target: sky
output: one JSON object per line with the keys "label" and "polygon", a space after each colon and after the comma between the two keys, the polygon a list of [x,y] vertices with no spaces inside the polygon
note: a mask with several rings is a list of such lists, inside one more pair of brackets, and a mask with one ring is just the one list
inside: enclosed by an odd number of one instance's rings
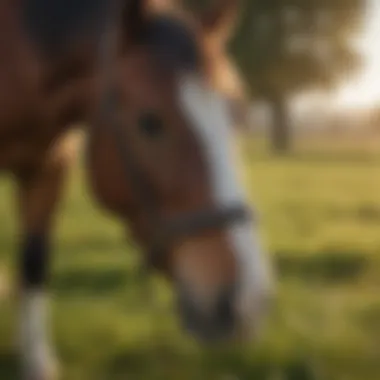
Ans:
{"label": "sky", "polygon": [[380,0],[368,0],[368,8],[366,14],[365,27],[363,33],[358,38],[357,45],[364,57],[364,66],[357,76],[348,81],[345,85],[337,91],[336,95],[335,102],[338,107],[353,107],[366,108],[380,102]]}

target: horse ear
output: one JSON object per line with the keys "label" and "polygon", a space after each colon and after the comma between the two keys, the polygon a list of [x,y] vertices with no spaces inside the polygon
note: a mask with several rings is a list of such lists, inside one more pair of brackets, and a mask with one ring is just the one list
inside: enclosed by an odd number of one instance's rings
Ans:
{"label": "horse ear", "polygon": [[158,12],[170,9],[174,7],[175,3],[171,0],[146,0],[148,1],[151,8],[153,12]]}
{"label": "horse ear", "polygon": [[149,0],[126,0],[125,5],[122,11],[122,20],[124,36],[124,40],[129,41],[134,41],[140,38],[143,32],[146,21],[146,17],[148,4]]}
{"label": "horse ear", "polygon": [[165,11],[173,7],[173,0],[125,0],[125,6],[123,10],[122,20],[123,19],[124,38],[126,41],[133,42],[139,40],[143,33],[148,20],[149,16],[155,13],[160,13],[161,11]]}
{"label": "horse ear", "polygon": [[237,21],[241,4],[241,0],[214,0],[214,4],[201,15],[201,25],[205,34],[215,39],[217,43],[225,44],[231,36],[234,31]]}

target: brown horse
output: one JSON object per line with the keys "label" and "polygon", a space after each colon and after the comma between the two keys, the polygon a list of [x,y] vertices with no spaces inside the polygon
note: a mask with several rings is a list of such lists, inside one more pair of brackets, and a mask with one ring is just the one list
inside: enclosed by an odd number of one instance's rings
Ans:
{"label": "brown horse", "polygon": [[[19,205],[21,224],[20,271],[21,299],[21,353],[28,379],[48,379],[52,377],[53,357],[46,324],[46,292],[54,219],[71,159],[67,151],[67,135],[73,122],[88,123],[87,172],[96,199],[110,211],[116,213],[131,230],[146,256],[146,260],[168,278],[177,294],[180,317],[187,331],[204,341],[224,340],[246,335],[263,315],[271,283],[267,265],[257,235],[257,227],[249,216],[247,200],[236,174],[235,160],[229,148],[232,124],[227,103],[218,85],[216,66],[228,64],[223,48],[233,23],[231,19],[233,0],[225,1],[198,19],[173,10],[162,0],[130,0],[114,14],[111,10],[117,1],[97,0],[1,0],[0,5],[0,77],[0,168],[13,174],[19,190]],[[101,32],[109,20],[112,32],[104,37]]]}

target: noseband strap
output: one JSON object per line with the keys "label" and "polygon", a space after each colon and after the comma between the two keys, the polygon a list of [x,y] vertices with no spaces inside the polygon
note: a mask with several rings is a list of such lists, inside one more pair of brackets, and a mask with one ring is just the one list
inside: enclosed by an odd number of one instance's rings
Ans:
{"label": "noseband strap", "polygon": [[223,209],[204,209],[185,214],[181,214],[175,218],[164,221],[156,228],[155,234],[148,251],[149,258],[151,262],[157,265],[165,261],[165,254],[168,248],[177,242],[179,242],[183,239],[188,238],[203,232],[205,233],[213,230],[227,227],[233,224],[246,221],[251,218],[251,214],[246,206],[240,205]]}
{"label": "noseband strap", "polygon": [[194,235],[200,232],[205,231],[222,228],[226,227],[233,223],[242,222],[250,219],[251,216],[246,207],[238,205],[240,206],[231,207],[223,209],[205,209],[186,214],[182,214],[175,218],[165,221],[157,231],[155,238],[153,241],[153,246],[158,247],[165,246],[168,242]]}

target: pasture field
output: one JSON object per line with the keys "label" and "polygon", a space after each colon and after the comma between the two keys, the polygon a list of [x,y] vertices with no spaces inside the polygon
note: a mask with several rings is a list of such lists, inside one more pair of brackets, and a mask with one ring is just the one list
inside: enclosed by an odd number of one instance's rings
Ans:
{"label": "pasture field", "polygon": [[[155,291],[149,292],[147,281],[137,275],[138,254],[131,245],[125,244],[123,230],[118,223],[96,207],[87,194],[80,167],[74,170],[57,227],[56,253],[53,262],[52,298],[54,338],[61,361],[63,380],[233,380],[380,380],[380,157],[364,151],[319,146],[315,151],[305,150],[283,158],[273,157],[262,148],[247,141],[243,148],[249,191],[260,212],[261,229],[278,277],[277,301],[259,345],[237,350],[225,349],[206,353],[181,333],[171,306],[170,292],[160,278],[151,278],[150,285]],[[12,183],[5,177],[0,185],[0,278],[13,277],[16,261],[17,227],[15,215]],[[14,339],[16,320],[14,297],[4,294],[0,298],[0,380],[17,380],[17,362],[14,352]]]}

